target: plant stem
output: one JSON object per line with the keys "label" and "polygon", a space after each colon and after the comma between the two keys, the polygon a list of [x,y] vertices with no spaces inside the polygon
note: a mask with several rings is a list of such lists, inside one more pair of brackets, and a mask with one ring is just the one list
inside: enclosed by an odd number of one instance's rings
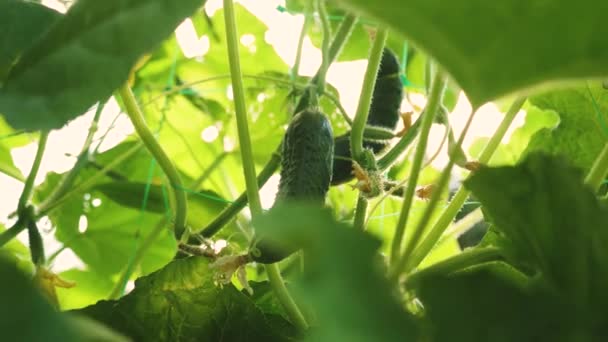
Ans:
{"label": "plant stem", "polygon": [[279,267],[277,263],[274,264],[266,265],[265,269],[270,283],[273,287],[274,291],[291,321],[298,328],[303,331],[308,329],[308,323],[295,302],[290,296],[281,276]]}
{"label": "plant stem", "polygon": [[398,221],[392,243],[390,256],[391,264],[397,261],[400,251],[411,206],[412,205],[416,186],[426,150],[427,142],[431,127],[442,100],[443,93],[445,88],[445,77],[440,70],[436,74],[432,83],[432,87],[428,102],[422,117],[419,140],[415,152],[410,175],[405,190],[403,205]]}
{"label": "plant stem", "polygon": [[[247,205],[247,192],[245,191],[228,207],[223,210],[218,217],[217,217],[201,231],[201,235],[205,237],[210,237],[214,235]],[[352,31],[357,20],[356,16],[349,14],[345,18],[338,30],[330,46],[329,53],[330,61],[333,62],[339,54],[346,40]],[[273,154],[271,158],[257,177],[258,187],[262,187],[278,168],[281,160],[280,153],[280,144]],[[317,78],[314,76],[312,82]]]}
{"label": "plant stem", "polygon": [[259,196],[251,142],[249,132],[246,106],[245,101],[245,95],[241,72],[237,36],[236,21],[234,13],[232,0],[223,0],[225,14],[226,36],[228,51],[228,55],[233,93],[238,136],[248,199],[253,218],[262,213],[262,208]]}
{"label": "plant stem", "polygon": [[420,128],[420,124],[422,120],[418,119],[407,131],[395,145],[377,161],[378,168],[383,171],[389,168],[401,155],[414,140],[418,134]]}
{"label": "plant stem", "polygon": [[331,36],[331,32],[330,25],[328,20],[327,13],[325,6],[325,0],[316,0],[315,3],[320,17],[323,36],[322,39],[322,62],[321,66],[318,71],[316,76],[317,93],[321,94],[324,92],[326,75],[329,67],[331,63],[330,58],[329,52]]}
{"label": "plant stem", "polygon": [[[208,238],[213,236],[216,233],[234,217],[239,212],[247,205],[247,192],[243,192],[231,205],[227,207],[210,223],[199,233],[204,237]],[[257,178],[257,183],[259,187],[263,186],[266,182],[274,173],[280,164],[281,158],[278,153],[273,153],[269,161],[259,174]]]}
{"label": "plant stem", "polygon": [[[422,261],[435,245],[445,230],[453,220],[468,197],[470,192],[462,186],[461,186],[454,196],[450,204],[446,207],[441,215],[419,246],[415,248],[406,268],[406,271],[414,268]],[[481,154],[479,160],[483,164],[487,164],[498,147],[506,132],[526,100],[525,96],[515,100],[505,115],[502,121]]]}
{"label": "plant stem", "polygon": [[29,201],[34,188],[35,180],[39,170],[48,139],[49,131],[42,131],[39,138],[37,150],[31,169],[25,181],[23,190],[18,201],[18,205],[17,209],[18,219],[16,223],[10,228],[0,234],[0,247],[1,247],[14,238],[30,224],[34,217],[31,207],[26,207]]}
{"label": "plant stem", "polygon": [[355,213],[354,224],[355,229],[360,230],[364,230],[366,229],[365,225],[365,221],[366,213],[368,205],[368,200],[362,196],[359,196],[357,203],[356,209]]}
{"label": "plant stem", "polygon": [[301,30],[296,51],[296,57],[291,72],[291,76],[294,81],[299,74],[299,69],[301,61],[302,51],[304,40],[309,28],[312,21],[310,1],[305,1],[304,20]]}
{"label": "plant stem", "polygon": [[33,189],[36,177],[39,170],[44,152],[48,139],[49,131],[42,131],[39,138],[37,151],[29,174],[25,182],[24,187],[20,196],[18,203],[18,207],[17,212],[20,217],[31,196]]}
{"label": "plant stem", "polygon": [[120,95],[125,105],[126,112],[139,136],[146,147],[154,157],[172,185],[171,189],[173,193],[175,202],[174,233],[177,240],[179,241],[186,228],[187,210],[187,199],[186,194],[183,190],[183,186],[178,172],[175,167],[154,136],[146,124],[138,104],[128,83],[125,83],[119,90]]}
{"label": "plant stem", "polygon": [[352,32],[358,19],[359,18],[351,13],[348,13],[344,18],[335,35],[329,48],[329,63],[331,64],[337,57],[340,53],[344,45],[344,43],[348,38]]}
{"label": "plant stem", "polygon": [[468,231],[472,228],[478,223],[482,221],[484,217],[482,211],[479,206],[478,208],[472,211],[462,218],[450,226],[441,237],[436,244],[436,249],[441,247],[444,243],[449,241],[453,238],[457,238]]}
{"label": "plant stem", "polygon": [[374,89],[382,55],[388,33],[386,29],[383,28],[378,30],[376,37],[370,51],[368,62],[360,94],[358,105],[352,127],[351,136],[351,149],[353,157],[357,162],[362,162],[363,146],[363,134],[367,121]]}
{"label": "plant stem", "polygon": [[[410,239],[406,246],[403,254],[392,270],[392,276],[394,280],[398,279],[399,274],[404,266],[409,260],[411,253],[417,245],[424,232],[427,225],[439,201],[444,189],[448,184],[452,169],[455,163],[456,158],[453,152],[449,156],[450,158],[448,164],[442,172],[431,197],[430,201],[425,209],[422,216],[414,230]],[[459,151],[477,110],[475,109],[471,111],[471,112],[459,139],[456,143],[453,151]],[[449,124],[447,129],[450,129]]]}
{"label": "plant stem", "polygon": [[86,164],[88,160],[89,152],[94,136],[98,128],[98,124],[105,102],[100,102],[98,106],[91,124],[86,138],[80,153],[77,158],[76,163],[68,173],[64,175],[57,186],[50,195],[45,198],[40,204],[40,207],[47,207],[51,203],[55,201],[66,193],[72,186],[79,172]]}
{"label": "plant stem", "polygon": [[608,144],[606,144],[594,162],[592,167],[586,177],[584,182],[589,186],[595,191],[599,188],[608,172]]}
{"label": "plant stem", "polygon": [[502,258],[499,248],[493,247],[487,247],[485,248],[475,248],[463,252],[447,259],[434,264],[419,271],[415,272],[408,276],[407,281],[409,283],[413,283],[422,277],[440,274],[448,275],[450,273],[462,270],[468,267],[477,265],[485,262],[497,260]]}
{"label": "plant stem", "polygon": [[[232,0],[223,0],[224,10],[228,53],[235,106],[238,134],[248,198],[253,219],[262,214],[262,208],[259,196],[258,187],[256,178],[254,162],[249,133],[244,91],[241,74],[238,47],[236,22]],[[303,330],[307,329],[308,325],[300,311],[288,292],[280,273],[278,265],[266,265],[266,270],[269,280],[274,292],[292,321],[297,327]]]}
{"label": "plant stem", "polygon": [[26,220],[22,219],[18,219],[18,221],[11,227],[5,231],[0,234],[0,248],[17,236],[20,233],[27,227],[26,222]]}

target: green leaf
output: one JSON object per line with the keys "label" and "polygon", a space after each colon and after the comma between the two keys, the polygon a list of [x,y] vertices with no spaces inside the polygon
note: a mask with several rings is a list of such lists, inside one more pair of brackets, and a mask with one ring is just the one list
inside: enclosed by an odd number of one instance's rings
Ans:
{"label": "green leaf", "polygon": [[4,118],[0,114],[0,172],[5,174],[13,178],[23,182],[25,179],[20,170],[15,166],[10,152],[12,148],[25,145],[30,142],[30,138],[20,132],[17,132],[5,122]]}
{"label": "green leaf", "polygon": [[605,295],[599,290],[608,284],[608,208],[601,206],[590,189],[583,184],[580,170],[572,167],[560,159],[537,153],[529,155],[520,165],[513,167],[483,168],[464,183],[481,202],[491,220],[504,235],[513,242],[509,248],[514,255],[513,265],[524,265],[540,274],[543,280],[552,291],[560,296],[564,301],[583,308],[605,301]]}
{"label": "green leaf", "polygon": [[424,315],[428,323],[427,327],[428,341],[465,341],[476,342],[489,341],[506,342],[513,341],[532,342],[540,339],[554,341],[596,341],[588,331],[577,331],[580,320],[570,319],[567,308],[558,304],[550,297],[543,293],[522,291],[510,285],[486,270],[482,270],[472,273],[466,273],[455,276],[437,276],[425,278],[419,285],[417,293],[424,306]]}
{"label": "green leaf", "polygon": [[301,302],[311,306],[319,323],[311,332],[308,340],[319,341],[403,341],[416,340],[417,333],[414,318],[404,311],[397,299],[393,297],[388,283],[378,268],[381,260],[378,254],[379,241],[365,233],[353,229],[349,226],[335,221],[328,210],[302,205],[283,205],[275,207],[266,214],[254,221],[257,233],[268,236],[271,241],[288,245],[305,247],[306,265],[305,273],[300,281],[293,284],[294,293],[298,295]]}
{"label": "green leaf", "polygon": [[[116,274],[126,267],[141,243],[157,226],[163,217],[161,215],[124,207],[114,202],[99,192],[92,190],[80,196],[74,196],[48,214],[55,227],[55,237],[74,252],[88,267],[92,271],[106,276]],[[156,239],[148,249],[136,274],[147,274],[160,268],[172,259],[176,251],[176,243],[172,236],[170,223],[166,223]],[[45,182],[37,190],[37,197],[44,198],[55,188],[61,176],[56,174],[49,174]],[[85,229],[80,230],[79,223],[85,217],[88,224]],[[76,183],[86,178],[89,173],[84,172],[79,175]]]}
{"label": "green leaf", "polygon": [[112,291],[114,284],[109,277],[100,275],[96,272],[84,271],[76,269],[72,269],[58,274],[64,280],[73,282],[77,285],[71,288],[66,288],[56,287],[55,289],[58,299],[61,310],[68,310],[80,308],[93,304],[100,300],[108,297]]}
{"label": "green leaf", "polygon": [[[30,252],[28,247],[16,239],[13,239],[0,248],[0,259],[11,262],[19,268],[23,272],[27,274],[32,274],[34,271],[34,267],[31,262]],[[0,233],[6,231],[6,227],[0,223]]]}
{"label": "green leaf", "polygon": [[17,61],[22,52],[41,37],[55,21],[61,17],[61,14],[45,6],[31,2],[16,0],[4,0],[0,5],[0,34],[3,38],[0,42],[0,86],[13,64]]}
{"label": "green leaf", "polygon": [[131,68],[143,54],[148,52],[171,33],[181,20],[193,13],[205,1],[197,0],[172,1],[168,0],[112,0],[108,1],[80,0],[73,5],[65,16],[60,20],[30,49],[23,55],[12,69],[0,94],[0,110],[12,126],[19,129],[33,130],[58,128],[83,113],[96,102],[109,97],[118,86],[125,81]]}
{"label": "green leaf", "polygon": [[10,155],[10,150],[3,146],[0,141],[0,172],[5,174],[19,181],[25,181],[25,178],[19,169],[14,165],[11,154]]}
{"label": "green leaf", "polygon": [[263,313],[258,309],[248,297],[230,285],[219,288],[213,284],[213,271],[209,268],[207,259],[200,257],[192,257],[174,261],[162,269],[150,275],[137,280],[133,291],[117,301],[102,301],[92,306],[76,311],[94,319],[98,320],[136,340],[141,341],[273,341],[284,340],[274,328],[268,324]]}
{"label": "green leaf", "polygon": [[[608,3],[595,0],[585,0],[575,3],[565,0],[543,1],[511,1],[495,5],[482,0],[467,0],[446,5],[438,1],[415,0],[411,1],[386,0],[374,2],[363,0],[340,0],[344,6],[383,22],[434,57],[453,77],[466,93],[475,107],[486,102],[519,90],[541,85],[547,82],[577,78],[600,77],[608,75],[608,65],[604,62],[608,56],[608,48],[602,37],[608,36],[608,27],[604,24]],[[556,37],[560,42],[558,54],[554,44]]]}
{"label": "green leaf", "polygon": [[531,103],[541,109],[553,111],[559,115],[560,121],[555,128],[545,128],[534,135],[530,141],[526,153],[541,151],[554,155],[563,155],[573,164],[584,169],[588,170],[608,139],[608,98],[604,89],[597,83],[592,86],[585,86],[550,92],[530,98]]}
{"label": "green leaf", "polygon": [[[152,184],[148,186],[144,183],[124,182],[112,182],[97,185],[94,189],[102,193],[115,202],[130,208],[163,214],[167,213],[170,209],[168,203],[169,190],[160,185]],[[228,201],[222,198],[215,192],[200,190],[202,191],[188,191],[188,224],[196,228],[201,227],[207,222],[220,213],[227,206]],[[145,209],[143,205],[146,192],[148,196]]]}

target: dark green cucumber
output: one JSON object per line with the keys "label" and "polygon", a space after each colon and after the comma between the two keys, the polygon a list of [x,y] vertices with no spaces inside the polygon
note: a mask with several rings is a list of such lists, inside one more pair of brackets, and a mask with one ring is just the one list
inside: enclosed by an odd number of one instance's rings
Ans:
{"label": "dark green cucumber", "polygon": [[[400,77],[400,68],[398,60],[395,54],[385,47],[377,76],[367,122],[368,125],[377,126],[391,130],[395,129],[400,117],[400,108],[403,97],[403,84]],[[335,156],[333,168],[332,185],[338,185],[349,181],[353,179],[352,170],[352,164],[348,159],[352,158],[350,151],[350,131],[335,138]],[[388,143],[376,140],[364,140],[363,147],[370,149],[376,154],[381,152],[387,147]]]}
{"label": "dark green cucumber", "polygon": [[305,110],[294,117],[286,132],[282,147],[281,177],[276,201],[305,200],[323,204],[329,187],[332,174],[333,152],[334,145],[332,128],[328,119],[323,113],[312,110]]}
{"label": "dark green cucumber", "polygon": [[[285,203],[294,202],[308,202],[316,205],[323,206],[329,188],[332,175],[333,154],[334,144],[332,128],[328,118],[321,112],[309,109],[296,114],[289,125],[284,138],[281,151],[281,168],[279,188],[273,208]],[[254,238],[254,247],[250,253],[251,260],[262,263],[273,263],[281,260],[295,252],[296,247],[287,247],[273,241],[271,237]],[[287,222],[286,228],[290,227]]]}

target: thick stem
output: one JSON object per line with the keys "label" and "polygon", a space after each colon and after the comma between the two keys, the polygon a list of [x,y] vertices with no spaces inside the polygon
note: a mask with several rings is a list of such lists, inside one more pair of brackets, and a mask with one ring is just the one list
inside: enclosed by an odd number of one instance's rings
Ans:
{"label": "thick stem", "polygon": [[265,267],[269,281],[273,287],[273,289],[288,316],[293,324],[301,330],[305,330],[308,329],[308,323],[295,302],[290,296],[281,276],[278,264],[274,263]]}
{"label": "thick stem", "polygon": [[187,210],[187,200],[186,193],[182,190],[183,186],[179,174],[171,161],[151,132],[146,124],[142,113],[129,85],[126,82],[119,90],[120,95],[125,105],[126,111],[136,131],[149,151],[156,160],[163,171],[171,183],[175,202],[174,233],[177,240],[180,240],[186,228]]}
{"label": "thick stem", "polygon": [[440,274],[447,275],[453,272],[459,271],[469,267],[490,261],[498,260],[502,258],[499,248],[493,247],[488,247],[486,248],[476,248],[466,251],[430,266],[419,271],[415,272],[408,276],[407,281],[409,283],[413,283],[422,277]]}
{"label": "thick stem", "polygon": [[391,248],[391,263],[396,262],[400,251],[411,206],[412,205],[416,186],[426,150],[427,142],[431,127],[437,112],[441,103],[446,81],[443,72],[437,72],[433,81],[432,88],[427,105],[423,113],[418,143],[416,147],[415,153],[410,175],[405,190],[403,205],[401,210]]}
{"label": "thick stem", "polygon": [[383,51],[388,34],[387,29],[380,29],[377,33],[369,55],[368,63],[365,74],[358,104],[352,127],[351,136],[351,149],[354,160],[361,162],[363,150],[363,135],[367,120],[377,76]]}
{"label": "thick stem", "polygon": [[[450,153],[450,159],[447,165],[442,172],[431,197],[430,201],[425,209],[422,216],[414,230],[409,241],[407,243],[403,254],[392,270],[392,278],[397,279],[403,267],[409,259],[412,252],[417,245],[424,232],[427,225],[437,205],[445,187],[447,186],[450,178],[452,169],[455,163],[456,158],[453,153]],[[470,114],[468,119],[458,141],[456,143],[454,151],[460,151],[460,148],[471,124],[476,110],[474,109]]]}
{"label": "thick stem", "polygon": [[238,136],[248,199],[253,218],[262,213],[262,208],[259,196],[254,162],[251,141],[249,133],[245,100],[245,93],[242,78],[239,56],[236,22],[234,13],[232,0],[223,0],[225,15],[226,35],[228,50],[228,55],[233,93]]}
{"label": "thick stem", "polygon": [[599,188],[608,172],[608,144],[606,144],[602,150],[600,154],[596,159],[592,167],[587,175],[585,179],[585,184],[589,185],[595,192]]}
{"label": "thick stem", "polygon": [[337,58],[341,51],[346,41],[352,32],[358,19],[359,18],[351,13],[348,13],[344,18],[335,35],[329,48],[329,60],[330,64]]}
{"label": "thick stem", "polygon": [[[262,214],[262,208],[259,195],[256,177],[252,150],[248,127],[245,100],[245,95],[242,80],[240,66],[237,35],[236,22],[232,0],[223,0],[224,8],[229,64],[232,78],[232,83],[235,106],[238,134],[248,198],[253,219]],[[274,291],[286,312],[294,324],[304,331],[309,326],[300,311],[288,292],[286,288],[277,265],[267,265],[266,270],[270,283]]]}
{"label": "thick stem", "polygon": [[0,234],[0,248],[17,236],[20,233],[27,227],[26,223],[28,223],[23,219],[19,219],[14,225],[7,230],[5,231]]}
{"label": "thick stem", "polygon": [[421,120],[419,118],[407,131],[395,145],[377,161],[378,168],[383,171],[387,169],[396,161],[415,139],[418,134],[420,127]]}
{"label": "thick stem", "polygon": [[[408,262],[406,270],[413,269],[422,261],[435,245],[445,230],[453,220],[468,197],[470,192],[462,186],[461,186],[454,196],[451,202],[444,210],[442,214],[418,247],[415,248],[410,259]],[[479,162],[485,164],[489,162],[494,152],[495,152],[509,127],[526,100],[525,96],[515,100],[505,115],[501,123],[480,155]]]}
{"label": "thick stem", "polygon": [[354,220],[354,225],[355,229],[360,230],[365,230],[365,223],[366,213],[368,205],[368,201],[365,197],[359,196],[356,208]]}
{"label": "thick stem", "polygon": [[49,131],[42,131],[39,138],[37,151],[29,174],[25,182],[24,187],[20,196],[18,203],[18,214],[21,215],[21,213],[25,208],[31,196],[33,189],[36,177],[39,170],[44,152],[48,139]]}
{"label": "thick stem", "polygon": [[449,227],[438,241],[435,248],[440,248],[443,244],[464,234],[474,227],[477,223],[481,222],[484,218],[483,213],[480,207],[472,211]]}

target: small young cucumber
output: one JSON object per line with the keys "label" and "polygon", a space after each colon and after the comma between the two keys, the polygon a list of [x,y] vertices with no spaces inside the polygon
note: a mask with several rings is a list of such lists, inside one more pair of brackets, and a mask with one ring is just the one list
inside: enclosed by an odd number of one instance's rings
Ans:
{"label": "small young cucumber", "polygon": [[[316,110],[308,109],[295,115],[288,127],[282,145],[282,157],[279,188],[273,208],[281,204],[292,202],[307,202],[323,206],[331,182],[334,147],[333,133],[330,122],[326,115]],[[254,246],[250,252],[250,256],[253,261],[264,263],[273,263],[283,259],[295,252],[295,248],[281,248],[272,242],[270,238],[262,237],[254,239]],[[286,223],[286,227],[290,226]]]}
{"label": "small young cucumber", "polygon": [[[382,57],[373,92],[373,96],[368,116],[367,124],[391,130],[395,129],[400,117],[400,108],[403,97],[403,84],[400,77],[400,68],[398,60],[395,54],[387,48],[385,48]],[[332,185],[338,185],[349,181],[353,179],[351,158],[350,147],[350,137],[351,131],[335,138],[335,155],[332,180]],[[376,154],[382,152],[388,144],[387,142],[364,140],[363,147],[371,149]]]}

